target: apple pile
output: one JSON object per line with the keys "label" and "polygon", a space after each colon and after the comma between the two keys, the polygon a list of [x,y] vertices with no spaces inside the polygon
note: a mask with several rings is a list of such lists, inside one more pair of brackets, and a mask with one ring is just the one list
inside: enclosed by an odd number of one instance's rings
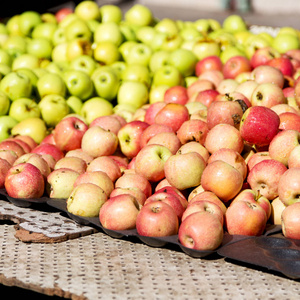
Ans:
{"label": "apple pile", "polygon": [[221,245],[225,231],[230,234],[256,236],[263,234],[268,223],[282,225],[282,233],[289,238],[300,239],[300,34],[298,30],[288,27],[281,28],[275,36],[263,32],[258,34],[252,33],[241,17],[234,15],[227,17],[222,24],[213,19],[203,19],[192,22],[168,19],[157,20],[146,6],[135,4],[123,15],[119,7],[112,5],[99,6],[93,1],[82,1],[73,9],[61,9],[56,14],[28,11],[12,17],[0,26],[0,188],[5,188],[10,197],[27,199],[45,196],[55,199],[65,199],[68,212],[81,217],[98,217],[104,227],[111,230],[136,229],[141,236],[162,236],[177,235],[181,245],[198,250],[214,250]]}

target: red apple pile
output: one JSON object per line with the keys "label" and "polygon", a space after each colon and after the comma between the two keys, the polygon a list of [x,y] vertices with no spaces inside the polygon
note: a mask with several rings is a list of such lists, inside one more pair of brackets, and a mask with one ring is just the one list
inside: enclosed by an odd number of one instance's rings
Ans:
{"label": "red apple pile", "polygon": [[[147,6],[135,5],[126,13],[124,21],[117,6],[104,6],[96,9],[93,1],[84,1],[73,11],[61,11],[56,14],[55,29],[69,28],[64,33],[67,40],[57,41],[50,58],[37,68],[40,95],[44,93],[39,105],[43,117],[27,118],[13,125],[11,133],[0,141],[0,188],[5,188],[9,196],[17,198],[38,198],[44,195],[51,198],[66,199],[67,211],[80,217],[98,217],[104,227],[111,230],[136,229],[141,236],[157,237],[175,235],[183,246],[199,250],[214,250],[220,246],[225,232],[236,235],[258,236],[264,233],[268,223],[282,225],[282,232],[287,238],[300,239],[300,94],[300,61],[299,32],[292,28],[282,28],[277,36],[255,35],[244,28],[245,23],[235,16],[227,18],[222,31],[219,22],[199,20],[192,24],[165,18],[156,22]],[[4,75],[0,83],[13,105],[20,97],[6,88],[10,82]],[[56,88],[60,87],[64,94],[50,95],[45,84],[50,77]],[[65,104],[65,94],[69,97],[69,106],[81,108],[70,113]],[[23,67],[18,69],[18,78],[27,78]],[[30,23],[33,28],[16,36],[28,36],[37,25]],[[79,67],[84,67],[88,75],[79,77]],[[64,85],[59,85],[61,75],[63,71]],[[12,31],[13,19],[6,26]],[[21,98],[31,97],[33,87],[31,82],[30,94]]]}

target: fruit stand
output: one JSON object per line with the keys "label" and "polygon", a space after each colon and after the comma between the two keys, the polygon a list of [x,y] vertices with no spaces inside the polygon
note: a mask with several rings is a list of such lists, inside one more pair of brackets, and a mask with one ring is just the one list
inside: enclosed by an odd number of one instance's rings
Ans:
{"label": "fruit stand", "polygon": [[48,1],[35,9],[29,5],[15,14],[5,10],[0,27],[0,241],[1,248],[0,290],[13,296],[48,297],[74,299],[258,299],[298,299],[300,295],[300,41],[300,28],[288,26],[281,20],[277,27],[251,23],[238,14],[227,11],[214,18],[213,12],[181,18],[170,10],[164,16],[164,10],[134,2],[122,1],[118,5],[96,1],[78,1],[47,10]]}

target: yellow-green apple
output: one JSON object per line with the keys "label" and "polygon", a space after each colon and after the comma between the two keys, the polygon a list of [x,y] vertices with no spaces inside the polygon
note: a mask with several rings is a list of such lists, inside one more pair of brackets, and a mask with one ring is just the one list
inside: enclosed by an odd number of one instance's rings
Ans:
{"label": "yellow-green apple", "polygon": [[53,170],[51,171],[47,178],[46,187],[46,191],[49,197],[52,198],[63,199],[67,199],[70,195],[72,191],[74,188],[74,183],[76,179],[79,175],[79,173],[74,170],[67,168],[59,168],[61,169]]}
{"label": "yellow-green apple", "polygon": [[[271,158],[281,162],[282,163],[286,166],[288,166],[288,160],[291,152],[295,147],[299,145],[300,133],[299,131],[290,129],[291,130],[283,130],[278,132],[273,138],[269,145],[269,147],[268,151]],[[281,146],[284,144],[284,147]]]}
{"label": "yellow-green apple", "polygon": [[40,154],[34,153],[25,153],[19,157],[14,161],[13,165],[16,165],[22,163],[30,163],[37,167],[38,168],[45,179],[45,181],[48,175],[49,175],[51,171],[50,167],[46,161]]}
{"label": "yellow-green apple", "polygon": [[13,150],[3,149],[1,150],[0,151],[0,158],[5,160],[11,165],[13,165],[14,161],[19,157],[17,155]]}
{"label": "yellow-green apple", "polygon": [[283,112],[279,114],[280,122],[279,129],[284,130],[298,130],[296,131],[300,132],[300,115],[298,111],[294,112],[288,111],[287,112]]}
{"label": "yellow-green apple", "polygon": [[34,117],[35,118],[40,118],[41,114],[40,109],[38,105],[33,99],[29,98],[18,98],[11,103],[8,114],[10,116],[19,122],[25,119]]}
{"label": "yellow-green apple", "polygon": [[95,43],[111,42],[117,46],[121,45],[124,39],[119,25],[114,22],[108,22],[104,23],[100,23],[96,28],[94,34],[94,39]]}
{"label": "yellow-green apple", "polygon": [[148,67],[142,64],[137,63],[133,63],[131,64],[127,64],[124,70],[122,71],[121,78],[122,81],[136,81],[144,83],[148,87],[150,87],[151,83],[151,75],[150,71]]}
{"label": "yellow-green apple", "polygon": [[62,158],[64,157],[64,153],[55,145],[50,143],[43,143],[41,144],[40,144],[31,151],[33,153],[44,154],[48,154],[52,155],[56,162]]}
{"label": "yellow-green apple", "polygon": [[70,195],[67,200],[67,211],[72,214],[83,217],[98,217],[100,210],[102,206],[107,200],[107,196],[102,188],[92,183],[82,183],[73,189]]}
{"label": "yellow-green apple", "polygon": [[201,60],[207,57],[212,56],[219,56],[221,53],[221,49],[220,44],[216,41],[210,39],[206,40],[201,40],[203,39],[200,40],[195,42],[192,47],[191,51],[195,54],[198,60]]}
{"label": "yellow-green apple", "polygon": [[201,185],[204,190],[213,192],[217,197],[225,203],[229,201],[235,197],[239,193],[242,188],[243,184],[243,177],[239,171],[236,168],[224,161],[216,160],[206,166],[202,174],[201,181]]}
{"label": "yellow-green apple", "polygon": [[215,101],[217,96],[219,95],[219,92],[214,89],[206,89],[208,90],[199,91],[197,95],[194,97],[190,98],[189,102],[190,101],[192,100],[195,102],[199,102],[203,104],[208,108],[211,104],[211,103]]}
{"label": "yellow-green apple", "polygon": [[225,124],[229,124],[237,128],[239,128],[240,122],[242,118],[244,112],[242,107],[238,101],[228,101],[216,100],[211,103],[207,109],[207,115],[206,119],[207,125],[209,129],[213,128],[216,125],[221,123]]}
{"label": "yellow-green apple", "polygon": [[120,167],[115,160],[114,160],[109,156],[101,156],[93,159],[88,165],[86,171],[88,172],[97,171],[101,171],[106,173],[114,183],[122,174]]}
{"label": "yellow-green apple", "polygon": [[106,130],[108,130],[112,132],[117,135],[119,130],[122,126],[122,124],[119,120],[115,115],[109,115],[107,116],[102,116],[98,117],[92,121],[89,125],[89,127],[95,126],[99,126]]}
{"label": "yellow-green apple", "polygon": [[178,218],[179,222],[180,223],[182,216],[185,210],[185,208],[182,204],[180,200],[178,195],[173,193],[174,194],[169,193],[166,191],[158,191],[154,193],[154,194],[147,198],[144,204],[145,205],[151,202],[157,201],[161,201],[168,204],[169,205],[173,208]]}
{"label": "yellow-green apple", "polygon": [[131,188],[135,187],[136,188],[140,188],[146,196],[148,198],[151,194],[152,196],[152,186],[148,179],[144,176],[140,174],[132,173],[125,173],[115,181],[115,188]]}
{"label": "yellow-green apple", "polygon": [[58,26],[57,22],[43,22],[35,26],[31,34],[32,38],[44,38],[49,40],[52,41],[53,35]]}
{"label": "yellow-green apple", "polygon": [[95,158],[89,154],[85,152],[80,148],[77,149],[71,150],[66,152],[65,155],[65,157],[70,157],[70,156],[74,157],[78,157],[82,159],[86,162],[87,165],[91,164],[89,163]]}
{"label": "yellow-green apple", "polygon": [[265,146],[269,145],[271,141],[278,132],[279,128],[280,120],[278,115],[274,111],[267,107],[261,106],[252,106],[247,109],[244,113],[242,119],[240,123],[240,129],[239,129],[241,136],[245,142],[250,145],[254,145],[258,147]]}
{"label": "yellow-green apple", "polygon": [[172,154],[176,154],[179,149],[181,145],[181,143],[177,135],[173,132],[161,132],[156,134],[152,137],[150,139],[147,143],[147,145],[151,145],[154,144],[163,146],[169,149],[171,153]]}
{"label": "yellow-green apple", "polygon": [[94,50],[93,55],[93,57],[98,64],[103,65],[111,65],[116,62],[120,60],[121,56],[121,54],[118,47],[115,43],[109,41],[105,41],[100,43],[96,43],[93,49]]}
{"label": "yellow-green apple", "polygon": [[214,83],[212,81],[205,79],[199,79],[195,81],[187,87],[187,91],[189,99],[189,101],[193,101],[193,98],[192,100],[190,99],[197,96],[199,92],[206,90],[213,89],[215,89]]}
{"label": "yellow-green apple", "polygon": [[221,244],[223,240],[224,232],[223,227],[219,219],[213,214],[209,212],[205,211],[200,211],[192,214],[187,217],[180,225],[178,232],[178,238],[180,243],[185,247],[200,251],[211,251],[217,249]]}
{"label": "yellow-green apple", "polygon": [[126,157],[131,158],[135,157],[138,153],[140,151],[141,147],[140,143],[142,134],[143,133],[145,129],[149,127],[149,124],[143,121],[136,120],[134,121],[130,121],[120,128],[117,135],[121,152],[126,156]]}
{"label": "yellow-green apple", "polygon": [[4,185],[6,176],[9,170],[12,166],[12,165],[9,161],[4,158],[1,157],[0,160],[0,188],[2,189],[6,187]]}
{"label": "yellow-green apple", "polygon": [[[87,55],[92,56],[93,52],[92,44],[91,41],[87,40],[83,37],[78,37],[80,38],[76,38],[69,40],[67,40],[65,47],[65,54],[64,61],[67,67],[69,67],[69,63],[73,60],[83,55]],[[66,71],[70,68],[66,68],[61,71]],[[53,52],[52,53],[53,60],[55,59]],[[63,45],[65,44],[61,44],[59,45]],[[58,48],[58,46],[55,47]]]}
{"label": "yellow-green apple", "polygon": [[45,180],[43,176],[38,168],[32,164],[28,163],[20,163],[22,164],[15,165],[10,168],[6,176],[4,185],[7,192],[10,197],[15,198],[40,198],[44,194],[45,184]]}
{"label": "yellow-green apple", "polygon": [[114,184],[110,177],[104,172],[102,171],[87,171],[80,174],[79,175],[76,179],[74,183],[74,187],[82,183],[92,183],[97,185],[101,187],[109,198],[114,188]]}
{"label": "yellow-green apple", "polygon": [[267,159],[271,159],[271,158],[268,151],[258,151],[260,152],[256,152],[251,155],[247,162],[247,166],[249,171],[258,163],[262,161]]}
{"label": "yellow-green apple", "polygon": [[162,101],[158,101],[160,102],[155,102],[150,104],[147,109],[144,117],[144,121],[150,125],[155,124],[155,118],[157,114],[161,109],[165,107],[167,103],[166,103]]}
{"label": "yellow-green apple", "polygon": [[268,61],[274,58],[279,57],[282,55],[274,48],[270,46],[266,46],[268,47],[265,47],[257,49],[251,57],[250,60],[251,65],[253,69],[261,65],[266,65]]}
{"label": "yellow-green apple", "polygon": [[229,93],[235,91],[235,90],[239,84],[235,79],[233,79],[227,78],[229,79],[224,79],[220,82],[216,88],[217,91],[221,94]]}
{"label": "yellow-green apple", "polygon": [[8,96],[4,93],[5,92],[0,91],[0,115],[3,116],[8,115],[6,114],[10,111],[9,110],[11,103]]}
{"label": "yellow-green apple", "polygon": [[32,31],[38,24],[42,23],[42,20],[41,15],[39,12],[28,10],[29,11],[25,11],[20,14],[19,23],[20,29],[23,35],[26,36],[30,36]]}
{"label": "yellow-green apple", "polygon": [[119,144],[118,138],[116,134],[108,130],[106,130],[99,126],[92,126],[87,129],[84,134],[82,138],[81,145],[82,150],[87,153],[94,157],[102,156],[111,155],[115,152]]}
{"label": "yellow-green apple", "polygon": [[284,204],[284,205],[288,206],[296,202],[299,202],[299,193],[300,189],[299,180],[300,168],[296,167],[295,168],[287,169],[285,173],[281,176],[278,185],[278,192],[279,198]]}
{"label": "yellow-green apple", "polygon": [[270,223],[276,225],[281,225],[281,216],[282,212],[286,207],[283,203],[279,198],[280,197],[277,197],[269,203],[271,203],[271,215],[269,219]]}
{"label": "yellow-green apple", "polygon": [[252,168],[248,174],[247,179],[247,183],[250,185],[251,189],[270,200],[270,201],[274,199],[278,196],[278,186],[281,176],[286,172],[287,168],[283,163],[278,161],[274,159],[267,159],[269,160],[264,160],[258,163]]}
{"label": "yellow-green apple", "polygon": [[260,65],[252,70],[250,78],[259,84],[266,83],[272,83],[282,88],[284,87],[284,80],[285,82],[284,76],[281,72],[281,71],[274,67],[266,65]]}
{"label": "yellow-green apple", "polygon": [[79,115],[83,116],[87,123],[88,124],[89,124],[95,119],[98,117],[107,115],[111,115],[115,112],[113,112],[113,107],[112,103],[105,99],[100,97],[92,97],[84,102]]}
{"label": "yellow-green apple", "polygon": [[28,54],[36,56],[39,59],[51,59],[51,57],[53,46],[52,41],[48,40],[50,39],[43,38],[39,38],[37,37],[33,38],[33,37],[28,41],[27,48],[27,52]]}
{"label": "yellow-green apple", "polygon": [[185,104],[188,102],[188,98],[187,89],[185,86],[184,86],[179,85],[170,87],[165,91],[164,96],[164,102],[169,103],[174,103]]}
{"label": "yellow-green apple", "polygon": [[167,103],[163,108],[156,113],[155,119],[155,123],[158,124],[162,124],[170,126],[174,131],[175,133],[185,121],[189,120],[189,113],[187,107],[184,105],[176,103]]}
{"label": "yellow-green apple", "polygon": [[253,203],[246,201],[237,201],[229,205],[226,212],[225,216],[225,220],[226,228],[229,234],[234,235],[259,236],[262,235],[266,227],[267,217],[265,211],[259,204]]}
{"label": "yellow-green apple", "polygon": [[136,229],[138,234],[142,236],[159,237],[175,235],[178,233],[179,223],[178,218],[174,209],[168,204],[162,201],[152,201],[145,205],[141,208],[136,220]]}
{"label": "yellow-green apple", "polygon": [[76,70],[82,71],[86,73],[90,76],[93,74],[97,67],[97,65],[95,61],[91,56],[87,54],[83,54],[73,59],[70,63],[70,68]]}
{"label": "yellow-green apple", "polygon": [[252,106],[262,106],[270,108],[275,105],[279,104],[283,104],[286,103],[286,99],[282,90],[280,87],[270,82],[265,82],[267,83],[262,83],[257,86],[254,90],[250,99]]}
{"label": "yellow-green apple", "polygon": [[100,12],[98,4],[96,2],[88,0],[87,0],[77,4],[74,10],[74,13],[81,19],[87,21],[87,20],[96,19],[100,19]]}
{"label": "yellow-green apple", "polygon": [[205,141],[204,145],[209,152],[211,154],[222,148],[229,148],[234,150],[240,153],[243,151],[244,147],[244,142],[242,138],[241,133],[238,129],[233,126],[229,124],[223,124],[221,123],[216,125],[208,131]]}
{"label": "yellow-green apple", "polygon": [[258,86],[258,83],[254,80],[250,79],[246,81],[238,84],[239,85],[235,88],[234,92],[237,92],[243,94],[247,99],[251,99],[252,94],[254,89]]}
{"label": "yellow-green apple", "polygon": [[84,134],[88,129],[88,125],[83,121],[77,117],[71,116],[63,119],[56,125],[53,134],[53,136],[56,146],[60,148],[64,153],[72,150],[81,148],[81,144],[82,138]]}
{"label": "yellow-green apple", "polygon": [[124,60],[128,65],[135,64],[139,64],[144,66],[147,67],[149,66],[151,57],[153,52],[152,48],[148,45],[144,43],[133,43],[131,47],[128,49],[128,53],[127,54],[123,56]]}
{"label": "yellow-green apple", "polygon": [[154,20],[153,14],[151,10],[147,7],[143,5],[139,4],[134,4],[129,10],[125,12],[124,16],[124,20],[130,24],[140,26],[146,26],[151,25]]}
{"label": "yellow-green apple", "polygon": [[122,21],[123,15],[121,8],[115,5],[111,4],[105,4],[100,7],[100,14],[101,22],[103,23],[110,22],[114,22],[118,24]]}
{"label": "yellow-green apple", "polygon": [[128,194],[136,198],[140,206],[143,206],[147,198],[143,191],[141,189],[133,187],[132,188],[128,188],[124,187],[125,188],[114,188],[111,193],[110,196],[110,197],[114,197],[123,194]]}
{"label": "yellow-green apple", "polygon": [[112,230],[126,230],[135,229],[136,225],[136,220],[140,210],[140,205],[135,197],[131,195],[127,194],[121,194],[116,196],[109,198],[102,206],[99,213],[99,219],[102,226],[107,229]]}
{"label": "yellow-green apple", "polygon": [[1,142],[0,143],[0,150],[11,150],[15,152],[18,157],[19,157],[26,153],[23,147],[15,141],[7,139],[6,139]]}
{"label": "yellow-green apple", "polygon": [[40,77],[39,77],[36,86],[37,84],[37,91],[40,98],[42,98],[47,95],[50,94],[56,94],[60,95],[63,97],[67,96],[66,95],[66,87],[65,83],[60,75],[52,72],[47,72]]}
{"label": "yellow-green apple", "polygon": [[159,68],[153,73],[153,78],[152,85],[155,86],[162,85],[166,85],[170,87],[180,85],[182,85],[183,81],[183,76],[177,68],[171,65],[164,65]]}
{"label": "yellow-green apple", "polygon": [[191,152],[183,154],[176,154],[169,157],[165,163],[164,168],[165,176],[169,183],[173,186],[180,190],[184,190],[188,188],[194,187],[200,184],[202,175],[206,167],[206,163],[201,155],[195,152]]}
{"label": "yellow-green apple", "polygon": [[234,57],[230,57],[224,64],[222,70],[222,72],[224,76],[224,78],[228,78],[235,79],[236,77],[237,76],[243,72],[247,72],[252,71],[252,68],[250,63],[250,59],[244,56],[232,56]]}
{"label": "yellow-green apple", "polygon": [[199,143],[195,141],[190,141],[182,145],[181,146],[178,150],[177,153],[180,154],[184,154],[190,152],[196,152],[200,154],[203,158],[206,163],[210,155],[208,151],[204,146]]}
{"label": "yellow-green apple", "polygon": [[223,65],[223,64],[219,56],[217,55],[210,55],[212,56],[208,56],[198,61],[196,65],[195,66],[195,73],[198,78],[203,72],[210,70],[215,70],[222,71]]}
{"label": "yellow-green apple", "polygon": [[172,157],[172,152],[166,146],[158,144],[148,144],[140,150],[136,156],[135,163],[135,172],[147,178],[151,182],[157,182],[161,180],[165,177],[164,167],[167,160],[171,155]]}
{"label": "yellow-green apple", "polygon": [[300,240],[300,216],[299,212],[300,208],[300,204],[299,202],[288,206],[282,211],[281,220],[282,228],[282,232],[283,234],[286,238]]}
{"label": "yellow-green apple", "polygon": [[212,161],[220,160],[224,161],[236,168],[241,174],[244,180],[246,179],[248,170],[247,167],[245,160],[242,155],[238,152],[232,149],[228,148],[220,148],[220,149],[211,154],[207,161],[208,164],[214,162]]}
{"label": "yellow-green apple", "polygon": [[85,161],[82,158],[69,156],[70,157],[64,157],[58,160],[55,165],[54,167],[54,171],[55,170],[62,168],[68,168],[73,170],[80,174],[82,174],[86,171],[87,167],[87,165]]}

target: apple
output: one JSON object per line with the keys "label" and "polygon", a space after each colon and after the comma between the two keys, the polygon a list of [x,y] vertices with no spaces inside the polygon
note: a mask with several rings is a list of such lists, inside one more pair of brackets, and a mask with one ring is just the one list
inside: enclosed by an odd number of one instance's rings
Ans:
{"label": "apple", "polygon": [[224,64],[222,70],[225,79],[229,78],[234,79],[240,74],[243,72],[248,72],[252,71],[250,60],[244,56],[233,56],[228,59]]}
{"label": "apple", "polygon": [[280,120],[278,115],[274,111],[267,107],[261,106],[252,106],[247,109],[244,113],[240,125],[240,133],[243,139],[247,144],[251,145],[255,145],[259,147],[269,145],[271,141],[278,132],[279,128]]}
{"label": "apple", "polygon": [[79,173],[74,170],[67,168],[59,168],[61,169],[52,170],[49,174],[47,178],[46,185],[46,189],[47,193],[50,198],[65,199],[69,197],[71,193],[74,188],[74,183],[76,179],[79,175]]}
{"label": "apple", "polygon": [[101,22],[103,23],[110,22],[114,22],[118,24],[121,22],[123,16],[122,14],[122,10],[118,6],[111,4],[105,4],[100,7],[100,12]]}
{"label": "apple", "polygon": [[149,126],[149,124],[143,121],[135,120],[136,121],[131,121],[126,124],[120,128],[117,135],[121,151],[126,157],[131,158],[135,157],[137,155],[141,148],[140,140],[143,133]]}
{"label": "apple", "polygon": [[75,215],[83,217],[98,217],[100,210],[102,206],[107,200],[107,196],[103,190],[98,186],[94,184],[90,183],[82,183],[73,189],[70,195],[67,200],[67,211]]}
{"label": "apple", "polygon": [[81,148],[81,142],[84,134],[88,129],[88,125],[77,117],[73,116],[72,117],[68,117],[61,120],[55,127],[54,131],[53,136],[56,146],[60,148],[64,152]]}
{"label": "apple", "polygon": [[65,157],[71,157],[69,156],[76,157],[83,159],[86,163],[88,166],[91,163],[94,158],[94,157],[89,154],[85,152],[80,148],[76,149],[70,150],[65,153]]}
{"label": "apple", "polygon": [[5,188],[5,181],[6,175],[7,175],[9,171],[12,166],[12,165],[9,161],[4,158],[1,157],[0,160],[0,187],[1,189]]}
{"label": "apple", "polygon": [[73,13],[73,9],[70,7],[63,7],[59,9],[55,14],[56,19],[59,24],[68,14],[72,14]]}
{"label": "apple", "polygon": [[270,201],[274,199],[278,196],[278,186],[281,176],[286,172],[287,168],[284,164],[276,160],[272,159],[267,159],[269,160],[264,160],[256,164],[250,171],[247,177],[247,181],[250,186],[252,190],[259,192],[262,196],[266,197]]}
{"label": "apple", "polygon": [[[275,105],[272,107],[270,108],[274,111],[279,115],[287,112],[298,113],[297,109],[286,103],[282,103],[284,104],[279,104]],[[283,115],[283,117],[284,121],[289,119],[288,116],[292,116],[289,114],[287,116]],[[285,94],[285,90],[290,88],[286,88],[286,89],[283,90],[285,97],[289,97],[289,96]],[[294,96],[294,88],[291,88],[292,90],[293,98]],[[284,124],[281,125],[284,126]],[[286,122],[288,123],[290,122]]]}
{"label": "apple", "polygon": [[284,53],[290,50],[295,49],[299,49],[300,44],[299,43],[299,39],[296,35],[288,33],[283,33],[281,34],[277,34],[276,37],[274,37],[272,44],[272,45],[275,49],[281,53]]}
{"label": "apple", "polygon": [[83,20],[98,19],[100,19],[100,11],[98,5],[98,4],[93,1],[87,0],[84,1],[77,4],[74,10],[74,12],[77,16]]}
{"label": "apple", "polygon": [[148,45],[144,43],[133,43],[131,47],[128,49],[128,53],[125,55],[124,51],[123,53],[123,57],[127,65],[136,64],[138,64],[147,67],[149,66],[151,57],[153,52],[152,48]]}
{"label": "apple", "polygon": [[11,138],[8,138],[4,141],[13,141],[20,145],[23,149],[25,153],[29,153],[31,150],[30,146],[25,142],[24,141],[14,137],[9,137]]}
{"label": "apple", "polygon": [[7,149],[3,149],[1,150],[0,151],[0,158],[6,160],[10,165],[14,165],[13,164],[18,157],[18,155],[12,150]]}
{"label": "apple", "polygon": [[112,230],[128,230],[136,228],[136,220],[139,213],[139,204],[135,197],[131,195],[127,194],[120,194],[120,195],[109,198],[102,206],[99,213],[99,219],[102,226],[107,229]]}
{"label": "apple", "polygon": [[195,73],[198,78],[202,73],[203,73],[208,70],[215,70],[222,71],[223,67],[223,64],[219,56],[215,55],[211,55],[213,56],[208,56],[200,60],[196,63],[195,69]]}
{"label": "apple", "polygon": [[250,157],[247,162],[247,166],[249,171],[258,163],[264,160],[271,159],[273,159],[270,156],[268,151],[258,151],[260,152],[253,153]]}
{"label": "apple", "polygon": [[199,79],[195,81],[187,87],[187,91],[189,99],[189,101],[193,101],[194,100],[193,97],[197,97],[198,93],[202,91],[213,89],[215,89],[215,86],[213,82],[207,79]]}
{"label": "apple", "polygon": [[257,49],[251,57],[250,59],[250,63],[253,69],[261,65],[266,65],[268,61],[269,61],[274,58],[280,57],[282,55],[277,50],[270,46],[266,46],[268,47],[265,47]]}
{"label": "apple", "polygon": [[110,194],[110,196],[111,198],[122,194],[128,194],[134,197],[135,197],[139,204],[139,206],[143,206],[147,198],[143,191],[141,189],[133,187],[131,188],[127,188],[123,187],[125,188],[114,188]]}
{"label": "apple", "polygon": [[229,234],[233,235],[237,235],[258,236],[262,235],[266,227],[267,217],[264,209],[258,204],[253,203],[246,201],[237,201],[228,206],[226,213],[225,220],[226,228]]}
{"label": "apple", "polygon": [[215,152],[221,148],[229,148],[234,150],[240,153],[243,151],[244,147],[244,142],[241,133],[238,129],[233,126],[229,124],[223,124],[221,123],[216,125],[208,131],[205,141],[204,145],[209,152],[211,154]]}
{"label": "apple", "polygon": [[286,76],[293,76],[295,70],[293,65],[291,61],[288,57],[284,56],[279,56],[281,57],[273,58],[267,62],[267,65],[272,66],[279,69],[285,77]]}
{"label": "apple", "polygon": [[300,155],[299,153],[300,149],[300,145],[298,145],[290,152],[287,165],[289,169],[297,167],[300,167]]}
{"label": "apple", "polygon": [[247,99],[251,99],[252,94],[254,89],[258,86],[258,84],[255,80],[249,79],[247,81],[240,83],[239,83],[237,87],[236,87],[234,92],[237,92],[243,94]]}
{"label": "apple", "polygon": [[300,240],[300,236],[299,231],[300,233],[299,223],[300,225],[299,218],[299,212],[300,204],[299,202],[288,206],[282,212],[281,218],[282,230],[283,235],[287,238],[292,239]]}
{"label": "apple", "polygon": [[31,151],[33,153],[37,153],[42,155],[44,154],[48,154],[52,155],[56,162],[65,156],[64,155],[64,154],[56,145],[48,143],[43,143],[41,144],[40,144]]}
{"label": "apple", "polygon": [[200,251],[211,251],[217,249],[221,244],[223,240],[224,232],[223,227],[221,223],[217,217],[209,212],[205,211],[199,211],[192,214],[185,218],[183,222],[180,225],[178,232],[178,238],[180,243],[185,247]]}
{"label": "apple", "polygon": [[[213,83],[213,84],[216,88],[224,79],[224,75],[221,71],[217,70],[208,70],[204,72],[197,78],[200,80],[207,80]],[[195,81],[197,81],[196,79]]]}
{"label": "apple", "polygon": [[190,141],[182,145],[181,146],[178,150],[177,153],[180,154],[184,154],[190,152],[196,152],[202,156],[206,163],[210,155],[207,149],[201,144],[195,141]]}
{"label": "apple", "polygon": [[103,116],[110,115],[114,114],[113,107],[112,103],[105,99],[97,96],[89,99],[85,101],[84,102],[80,112],[80,115],[84,117],[85,120],[88,125],[95,119],[98,117]]}
{"label": "apple", "polygon": [[23,147],[15,141],[13,140],[6,139],[1,142],[0,143],[0,150],[11,150],[15,152],[18,157],[19,157],[26,153]]}
{"label": "apple", "polygon": [[62,168],[68,168],[76,171],[77,173],[82,174],[86,171],[87,167],[87,166],[86,162],[82,159],[78,157],[74,157],[70,156],[68,157],[64,157],[58,160],[55,165],[54,167],[54,171],[55,170]]}
{"label": "apple", "polygon": [[287,169],[281,177],[280,177],[278,185],[278,192],[279,198],[283,203],[284,205],[288,206],[296,202],[299,202],[299,184],[298,177],[300,172],[300,168],[296,167],[295,168]]}
{"label": "apple", "polygon": [[17,135],[13,138],[19,139],[17,140],[21,140],[23,141],[29,145],[31,150],[35,148],[38,145],[31,136],[25,135]]}
{"label": "apple", "polygon": [[155,124],[155,118],[158,112],[168,104],[162,101],[161,102],[157,102],[153,103],[150,104],[147,109],[144,117],[144,121],[150,125]]}
{"label": "apple", "polygon": [[67,96],[66,95],[66,86],[61,76],[55,73],[51,72],[47,72],[40,77],[39,77],[36,84],[39,97],[42,98],[47,95],[50,94],[57,94],[62,96],[63,97]]}
{"label": "apple", "polygon": [[9,109],[11,104],[9,98],[4,92],[0,91],[0,116],[6,116],[9,111]]}
{"label": "apple", "polygon": [[165,163],[170,156],[172,156],[172,152],[166,146],[158,144],[148,144],[140,150],[136,156],[135,163],[135,173],[142,175],[146,178],[151,182],[157,182],[161,180],[165,177],[165,173],[164,169]]}
{"label": "apple", "polygon": [[239,84],[235,79],[227,78],[228,79],[223,79],[218,85],[216,88],[216,89],[220,94],[224,94],[234,92],[237,87]]}
{"label": "apple", "polygon": [[117,135],[119,130],[122,126],[121,122],[114,116],[116,115],[110,115],[106,116],[102,116],[98,117],[92,121],[89,125],[89,127],[95,126],[99,126],[106,130],[110,131]]}
{"label": "apple", "polygon": [[38,168],[32,164],[28,163],[20,163],[22,164],[15,165],[10,168],[5,178],[5,188],[9,196],[13,198],[40,198],[44,193],[45,184],[45,180],[43,176]]}
{"label": "apple", "polygon": [[12,128],[14,128],[18,123],[15,119],[8,115],[2,115],[4,116],[0,116],[0,141],[2,141],[10,137],[11,136],[11,132]]}
{"label": "apple", "polygon": [[182,85],[183,80],[183,76],[180,72],[175,66],[171,65],[163,65],[154,72],[153,75],[152,85],[155,86],[162,85],[166,85],[170,87],[180,85]]}
{"label": "apple", "polygon": [[136,220],[136,229],[138,234],[142,236],[161,237],[175,235],[178,233],[179,222],[175,210],[168,204],[162,201],[152,201],[145,205],[141,208]]}
{"label": "apple", "polygon": [[194,187],[200,184],[202,175],[206,167],[206,163],[201,155],[196,152],[190,152],[183,154],[176,154],[169,157],[165,163],[164,168],[165,176],[169,183],[176,188],[180,190],[184,190],[188,188]]}
{"label": "apple", "polygon": [[204,170],[202,174],[201,181],[200,183],[205,191],[210,191],[212,192],[225,203],[229,201],[235,197],[239,193],[242,188],[243,184],[243,177],[240,172],[236,168],[224,161],[220,160],[216,160],[207,165]]}
{"label": "apple", "polygon": [[282,212],[286,207],[283,203],[279,198],[280,197],[277,197],[269,203],[271,203],[271,215],[269,219],[270,223],[276,225],[281,225],[281,218]]}
{"label": "apple", "polygon": [[115,160],[114,160],[109,156],[101,156],[94,158],[88,165],[86,171],[88,172],[101,171],[107,174],[112,181],[115,182],[122,174],[120,166],[119,166]]}
{"label": "apple", "polygon": [[82,137],[81,143],[81,147],[83,151],[94,157],[112,155],[116,150],[119,144],[117,135],[114,133],[104,129],[99,126],[92,126],[87,129],[84,133]]}
{"label": "apple", "polygon": [[115,188],[137,188],[141,189],[148,199],[152,194],[152,186],[148,179],[144,176],[140,174],[134,172],[132,173],[125,173],[120,176],[115,182]]}
{"label": "apple", "polygon": [[164,102],[169,103],[177,103],[185,105],[188,101],[188,99],[187,88],[183,86],[179,85],[175,86],[173,86],[167,89],[164,95]]}
{"label": "apple", "polygon": [[260,65],[253,69],[251,73],[250,79],[254,80],[255,81],[259,84],[266,83],[272,83],[280,87],[281,88],[283,88],[285,79],[284,80],[284,76],[281,71],[274,67],[266,65]]}
{"label": "apple", "polygon": [[192,97],[193,101],[202,103],[203,104],[208,108],[212,103],[213,102],[217,99],[217,97],[219,94],[219,92],[214,89],[209,89],[201,91],[193,98]]}
{"label": "apple", "polygon": [[279,114],[280,122],[279,129],[284,130],[297,130],[299,133],[300,131],[300,116],[298,112],[296,111],[287,111]]}
{"label": "apple", "polygon": [[125,12],[124,16],[124,20],[128,22],[130,24],[138,26],[145,26],[152,25],[154,18],[152,11],[147,7],[143,5],[139,4],[134,4],[133,6],[129,8],[129,10]]}
{"label": "apple", "polygon": [[168,195],[172,195],[178,197],[180,202],[184,209],[186,209],[188,205],[188,202],[186,197],[183,192],[176,188],[168,184],[166,186],[163,182],[163,181],[167,181],[165,177],[164,179],[159,182],[156,186],[155,189],[155,193],[168,193]]}

